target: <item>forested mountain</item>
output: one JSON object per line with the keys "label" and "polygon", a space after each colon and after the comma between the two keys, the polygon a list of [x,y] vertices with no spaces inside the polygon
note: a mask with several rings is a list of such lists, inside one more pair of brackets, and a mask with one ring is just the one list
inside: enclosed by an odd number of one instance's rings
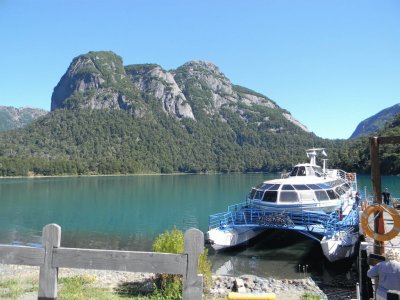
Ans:
{"label": "forested mountain", "polygon": [[[400,145],[386,145],[380,145],[380,159],[381,171],[383,174],[387,174],[400,175]],[[400,136],[400,114],[397,114],[391,121],[386,123],[384,127],[378,132],[378,136]]]}
{"label": "forested mountain", "polygon": [[41,109],[31,108],[17,108],[6,106],[0,106],[0,131],[5,131],[23,127],[30,123],[34,120],[48,113],[47,111]]}
{"label": "forested mountain", "polygon": [[217,172],[280,171],[287,170],[295,163],[307,161],[305,149],[316,146],[326,148],[329,156],[329,167],[341,167],[349,171],[368,170],[369,145],[365,138],[352,141],[322,139],[311,133],[288,112],[266,96],[232,83],[214,64],[201,61],[188,62],[175,70],[167,71],[157,64],[147,64],[123,66],[122,58],[111,52],[90,52],[74,59],[53,92],[50,113],[24,128],[0,134],[0,176],[32,175],[146,173],[197,172]]}
{"label": "forested mountain", "polygon": [[371,135],[378,132],[378,130],[383,129],[386,123],[390,122],[394,119],[396,115],[400,113],[400,104],[396,104],[383,110],[368,118],[359,123],[355,130],[349,139],[354,139],[362,136],[366,136]]}

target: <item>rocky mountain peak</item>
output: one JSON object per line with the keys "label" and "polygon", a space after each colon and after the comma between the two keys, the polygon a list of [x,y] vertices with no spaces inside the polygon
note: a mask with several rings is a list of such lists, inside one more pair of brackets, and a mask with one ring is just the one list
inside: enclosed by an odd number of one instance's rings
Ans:
{"label": "rocky mountain peak", "polygon": [[215,64],[211,62],[199,60],[195,60],[187,62],[180,67],[186,69],[193,74],[198,73],[204,74],[211,73],[225,77],[223,74]]}
{"label": "rocky mountain peak", "polygon": [[74,58],[68,69],[54,89],[52,96],[51,107],[52,111],[56,109],[65,108],[71,109],[78,108],[105,109],[116,109],[133,110],[131,103],[133,99],[131,99],[122,91],[128,80],[123,64],[122,58],[112,52],[99,51],[101,52],[91,52]]}
{"label": "rocky mountain peak", "polygon": [[184,118],[188,118],[195,119],[191,108],[185,96],[180,89],[175,81],[173,74],[163,69],[158,65],[150,64],[146,64],[144,65],[134,65],[126,67],[127,72],[131,77],[131,81],[136,88],[143,93],[152,95],[161,102],[163,110],[168,113],[175,116],[179,119]]}
{"label": "rocky mountain peak", "polygon": [[[119,109],[126,110],[138,117],[149,115],[155,116],[161,111],[179,120],[186,118],[197,120],[212,117],[216,117],[227,123],[227,116],[231,114],[238,116],[242,121],[259,126],[263,124],[274,132],[282,131],[270,117],[272,113],[304,130],[308,131],[304,126],[292,117],[290,113],[280,108],[274,101],[263,95],[246,88],[232,84],[230,80],[223,74],[215,64],[205,61],[189,61],[176,69],[167,71],[157,64],[138,64],[123,66],[122,58],[112,52],[90,52],[74,59],[54,90],[52,97],[51,109],[74,109],[79,108],[102,109]],[[152,106],[153,100],[159,101],[159,107]]]}

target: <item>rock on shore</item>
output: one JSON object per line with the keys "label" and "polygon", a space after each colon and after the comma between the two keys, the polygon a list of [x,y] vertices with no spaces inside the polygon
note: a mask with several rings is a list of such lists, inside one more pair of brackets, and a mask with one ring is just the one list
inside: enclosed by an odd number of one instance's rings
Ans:
{"label": "rock on shore", "polygon": [[[243,281],[246,294],[247,293],[257,294],[264,293],[275,293],[278,299],[297,300],[302,298],[300,297],[306,293],[320,296],[323,299],[327,299],[326,295],[322,292],[316,284],[311,278],[297,279],[286,279],[280,280],[272,278],[262,278],[252,275],[243,275],[239,277]],[[236,283],[237,278],[226,276],[213,276],[213,286],[210,291],[211,295],[220,296],[226,295],[230,292],[235,291]]]}

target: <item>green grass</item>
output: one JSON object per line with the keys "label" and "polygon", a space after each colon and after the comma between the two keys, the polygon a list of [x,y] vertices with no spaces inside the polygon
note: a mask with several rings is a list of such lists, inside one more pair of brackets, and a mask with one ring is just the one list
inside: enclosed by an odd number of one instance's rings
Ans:
{"label": "green grass", "polygon": [[38,290],[38,282],[34,280],[28,280],[28,279],[23,281],[16,279],[9,279],[4,281],[0,281],[0,299],[17,299],[21,296],[27,293],[37,292]]}
{"label": "green grass", "polygon": [[301,296],[301,300],[320,300],[321,298],[320,296],[307,292]]}
{"label": "green grass", "polygon": [[[58,291],[58,295],[57,299],[62,300],[114,300],[118,299],[155,300],[161,300],[165,299],[165,295],[160,290],[156,290],[153,294],[147,295],[142,294],[141,288],[134,283],[124,283],[120,285],[113,291],[107,288],[103,288],[96,286],[96,280],[95,276],[83,275],[78,275],[76,276],[68,277],[59,279]],[[16,279],[0,280],[0,299],[20,299],[20,297],[28,293],[34,293],[38,296],[38,279],[26,278],[20,278]],[[174,300],[183,298],[181,294],[169,297],[168,299]]]}
{"label": "green grass", "polygon": [[60,288],[58,299],[63,300],[97,299],[101,300],[111,299],[109,300],[118,299],[122,299],[107,289],[103,288],[98,288],[93,286],[95,282],[95,277],[91,276],[74,276],[72,277],[64,278],[60,278],[59,282]]}

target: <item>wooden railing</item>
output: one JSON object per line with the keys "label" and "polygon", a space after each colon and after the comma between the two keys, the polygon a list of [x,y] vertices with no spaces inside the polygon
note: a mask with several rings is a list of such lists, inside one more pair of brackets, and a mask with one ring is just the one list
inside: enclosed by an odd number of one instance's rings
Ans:
{"label": "wooden railing", "polygon": [[204,235],[199,229],[190,229],[185,232],[184,239],[184,254],[175,254],[163,253],[107,250],[72,248],[60,247],[61,239],[61,227],[56,224],[48,224],[43,228],[42,239],[43,247],[13,246],[15,245],[0,245],[0,264],[9,264],[40,266],[39,279],[39,286],[38,299],[56,299],[58,287],[58,268],[72,268],[106,270],[119,271],[175,274],[179,274],[183,276],[183,299],[202,299],[203,279],[201,275],[198,275],[198,263],[199,255],[204,251]]}

